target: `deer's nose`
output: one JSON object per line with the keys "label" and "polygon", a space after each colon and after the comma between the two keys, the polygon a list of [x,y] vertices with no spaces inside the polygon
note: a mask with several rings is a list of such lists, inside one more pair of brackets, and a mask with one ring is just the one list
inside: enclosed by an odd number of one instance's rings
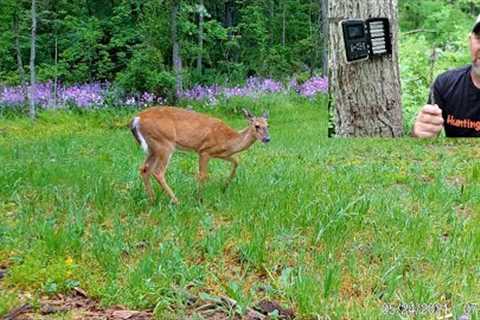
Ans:
{"label": "deer's nose", "polygon": [[267,137],[263,138],[262,142],[266,143],[270,142],[271,138],[270,140],[270,137]]}

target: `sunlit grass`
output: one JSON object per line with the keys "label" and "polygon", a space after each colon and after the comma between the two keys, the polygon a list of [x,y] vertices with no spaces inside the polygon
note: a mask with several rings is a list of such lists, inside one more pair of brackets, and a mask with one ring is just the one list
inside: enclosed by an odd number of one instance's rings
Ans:
{"label": "sunlit grass", "polygon": [[[475,140],[349,139],[327,139],[326,106],[302,99],[271,97],[264,100],[265,108],[269,110],[272,141],[267,145],[256,144],[242,155],[237,177],[225,192],[221,190],[231,165],[215,159],[209,166],[210,178],[199,201],[196,184],[197,156],[179,152],[174,155],[166,178],[182,203],[174,207],[156,185],[157,202],[153,205],[148,202],[137,170],[144,157],[126,126],[134,112],[97,111],[84,113],[60,111],[42,113],[35,124],[20,116],[0,120],[0,265],[8,266],[8,274],[0,283],[0,288],[10,295],[0,295],[0,313],[17,303],[11,292],[57,293],[79,286],[106,305],[122,304],[132,308],[155,308],[159,318],[172,313],[179,318],[186,307],[185,293],[228,296],[238,301],[242,309],[266,297],[294,308],[301,319],[327,315],[334,319],[385,319],[384,306],[446,304],[457,319],[467,304],[478,304],[480,231],[478,222],[480,206],[480,166],[477,161],[480,151]],[[241,116],[217,109],[208,111],[240,130],[247,123]],[[263,106],[252,104],[253,110],[260,112]],[[401,312],[393,312],[392,319],[400,318]]]}

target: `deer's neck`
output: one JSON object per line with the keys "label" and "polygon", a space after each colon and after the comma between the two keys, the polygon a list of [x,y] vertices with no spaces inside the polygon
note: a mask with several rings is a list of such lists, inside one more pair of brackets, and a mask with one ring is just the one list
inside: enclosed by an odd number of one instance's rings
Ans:
{"label": "deer's neck", "polygon": [[240,152],[245,150],[249,148],[256,140],[255,134],[255,130],[250,127],[248,127],[240,131],[238,136],[234,141],[231,150],[232,150],[232,154]]}

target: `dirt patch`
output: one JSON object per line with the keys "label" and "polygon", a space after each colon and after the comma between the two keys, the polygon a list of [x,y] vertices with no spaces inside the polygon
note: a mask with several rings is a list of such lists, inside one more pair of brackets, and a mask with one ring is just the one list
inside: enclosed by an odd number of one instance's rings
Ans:
{"label": "dirt patch", "polygon": [[264,300],[261,301],[261,302],[257,304],[254,308],[258,311],[262,313],[267,315],[270,314],[277,313],[279,319],[285,319],[289,320],[295,318],[295,314],[293,310],[294,309],[290,309],[284,308],[278,303],[274,301]]}
{"label": "dirt patch", "polygon": [[[49,319],[54,315],[69,313],[69,319],[78,320],[146,320],[154,319],[152,310],[136,311],[132,310],[128,310],[120,306],[116,306],[106,309],[99,306],[98,302],[88,297],[86,293],[80,288],[75,288],[69,296],[59,295],[52,298],[44,298],[35,307],[30,304],[25,304],[11,311],[1,319],[6,320],[22,320]],[[248,308],[243,316],[238,313],[238,305],[236,301],[226,297],[216,297],[210,296],[206,299],[204,295],[202,298],[190,297],[187,304],[187,319],[191,319],[195,316],[200,316],[204,319],[209,320],[224,320],[228,319],[243,320],[266,320],[271,318],[270,316],[275,314],[278,319],[286,320],[295,319],[295,315],[292,309],[283,308],[280,304],[274,301],[263,300],[252,308]]]}
{"label": "dirt patch", "polygon": [[202,318],[210,320],[224,320],[228,319],[243,320],[268,320],[275,314],[277,318],[276,319],[288,320],[295,319],[295,315],[292,309],[283,308],[280,304],[274,301],[267,300],[263,300],[257,304],[252,308],[247,308],[245,315],[241,316],[234,311],[237,309],[237,302],[229,298],[223,297],[217,297],[199,299],[190,306],[191,313],[189,319],[193,318],[194,315],[200,315]]}
{"label": "dirt patch", "polygon": [[45,316],[41,319],[48,319],[49,315],[61,313],[70,313],[73,320],[92,320],[96,319],[115,320],[145,320],[153,318],[151,311],[136,311],[126,310],[120,307],[113,307],[109,309],[100,308],[97,302],[89,298],[81,288],[75,288],[70,296],[58,295],[54,298],[42,299],[39,306],[34,308],[31,304],[25,304],[20,307],[13,310],[4,317],[3,320],[29,320],[38,319],[38,315]]}

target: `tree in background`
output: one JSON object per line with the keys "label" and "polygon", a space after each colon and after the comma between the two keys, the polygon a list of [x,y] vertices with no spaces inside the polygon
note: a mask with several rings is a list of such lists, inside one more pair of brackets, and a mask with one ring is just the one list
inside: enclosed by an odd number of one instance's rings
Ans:
{"label": "tree in background", "polygon": [[198,16],[198,44],[197,65],[197,70],[198,74],[202,74],[203,61],[203,44],[204,34],[203,36],[204,30],[203,32],[204,24],[204,16],[208,13],[204,5],[204,0],[199,0],[199,5],[195,8],[197,8]]}
{"label": "tree in background", "polygon": [[174,0],[172,5],[171,14],[171,25],[170,23],[171,31],[172,55],[173,65],[173,69],[175,76],[175,91],[177,95],[181,91],[183,87],[182,82],[182,59],[180,53],[180,46],[178,38],[178,32],[177,25],[178,13],[180,6],[179,2]]}
{"label": "tree in background", "polygon": [[328,28],[328,0],[320,0],[321,4],[319,18],[320,20],[318,25],[322,26],[322,30],[320,35],[321,41],[321,45],[318,46],[318,48],[322,48],[323,52],[322,59],[322,73],[324,76],[328,76],[328,51],[329,47],[328,42],[329,35]]}
{"label": "tree in background", "polygon": [[35,102],[35,86],[36,80],[35,67],[36,45],[37,20],[36,7],[36,0],[32,0],[31,5],[32,28],[31,29],[31,45],[30,62],[29,67],[30,65],[30,78],[29,95],[30,109],[29,113],[31,118],[33,119],[36,117]]}

